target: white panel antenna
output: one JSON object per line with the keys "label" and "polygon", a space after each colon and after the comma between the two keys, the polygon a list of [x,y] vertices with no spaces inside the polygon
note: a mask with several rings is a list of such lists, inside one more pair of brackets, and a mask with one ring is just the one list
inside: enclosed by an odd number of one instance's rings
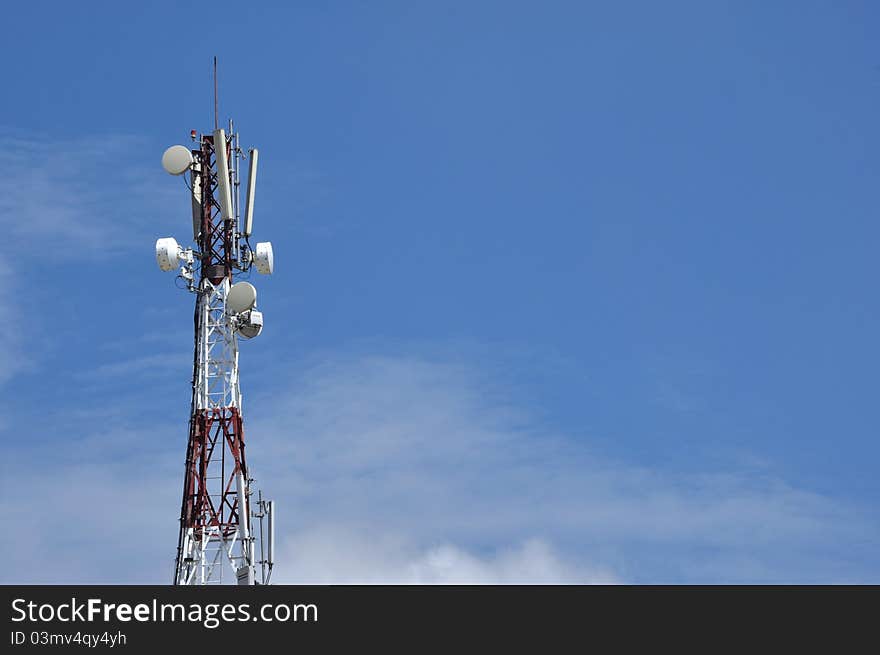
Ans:
{"label": "white panel antenna", "polygon": [[258,160],[259,153],[257,148],[250,149],[250,157],[247,189],[245,209],[245,220],[243,234],[248,237],[252,233],[253,221],[253,210],[255,191]]}
{"label": "white panel antenna", "polygon": [[218,193],[220,197],[221,212],[221,216],[224,221],[233,219],[234,215],[234,211],[232,201],[230,180],[226,146],[226,137],[224,129],[218,129],[213,132],[216,163],[217,163]]}
{"label": "white panel antenna", "polygon": [[190,175],[192,194],[192,213],[193,235],[194,241],[198,241],[201,230],[202,214],[202,202],[201,163],[196,161],[192,167]]}
{"label": "white panel antenna", "polygon": [[274,561],[275,529],[274,531],[275,521],[275,501],[267,501],[268,527],[268,538],[267,561],[269,567],[273,567]]}

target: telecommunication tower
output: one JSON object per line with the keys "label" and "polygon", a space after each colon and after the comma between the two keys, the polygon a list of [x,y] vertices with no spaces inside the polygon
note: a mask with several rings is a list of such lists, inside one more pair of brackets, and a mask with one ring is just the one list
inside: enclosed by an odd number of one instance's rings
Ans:
{"label": "telecommunication tower", "polygon": [[[195,330],[191,409],[174,580],[174,585],[199,585],[234,581],[240,584],[269,584],[273,565],[275,505],[253,489],[253,480],[247,467],[239,376],[239,338],[249,339],[261,334],[264,316],[256,308],[256,289],[248,281],[233,282],[233,278],[255,269],[262,274],[272,274],[274,263],[271,243],[265,242],[250,246],[258,156],[256,147],[243,152],[231,119],[226,130],[218,128],[215,108],[215,129],[209,135],[190,131],[194,146],[171,145],[161,158],[164,169],[172,175],[184,175],[192,202],[192,231],[194,247],[182,248],[173,237],[156,241],[156,261],[163,271],[178,270],[178,281],[195,296],[194,326]],[[243,224],[240,216],[239,169],[242,160],[249,160]]]}

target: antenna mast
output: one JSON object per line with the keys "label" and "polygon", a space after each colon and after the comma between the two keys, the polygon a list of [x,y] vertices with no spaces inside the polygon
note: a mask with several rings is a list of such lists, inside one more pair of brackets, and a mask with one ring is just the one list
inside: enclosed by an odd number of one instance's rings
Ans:
{"label": "antenna mast", "polygon": [[213,79],[214,101],[214,130],[217,130],[219,126],[218,119],[218,91],[217,68],[217,58],[218,57],[214,56],[213,61]]}
{"label": "antenna mast", "polygon": [[[238,341],[260,335],[264,317],[256,308],[256,290],[249,282],[232,283],[235,274],[256,268],[259,273],[271,274],[275,263],[270,242],[258,243],[252,251],[249,245],[258,152],[252,148],[246,156],[239,147],[239,134],[218,128],[216,61],[214,57],[214,92],[215,128],[212,134],[190,134],[197,147],[171,146],[161,158],[167,173],[188,176],[192,205],[193,247],[184,249],[171,237],[157,240],[156,258],[161,270],[179,269],[178,277],[195,296],[195,331],[191,406],[174,585],[218,584],[230,579],[240,584],[268,584],[274,562],[274,503],[252,491],[254,481],[246,462],[239,371]],[[239,159],[250,157],[246,229],[239,224]]]}

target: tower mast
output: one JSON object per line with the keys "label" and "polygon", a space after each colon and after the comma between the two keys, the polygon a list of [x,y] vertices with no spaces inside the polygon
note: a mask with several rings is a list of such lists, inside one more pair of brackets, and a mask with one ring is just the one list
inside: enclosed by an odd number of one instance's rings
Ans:
{"label": "tower mast", "polygon": [[[244,226],[239,225],[239,161],[245,157],[230,119],[228,133],[219,127],[210,134],[190,134],[198,147],[171,146],[163,155],[163,165],[170,174],[187,175],[192,202],[194,248],[182,249],[172,237],[156,241],[157,262],[164,271],[180,267],[178,277],[195,296],[192,392],[174,585],[212,584],[231,580],[241,584],[267,584],[272,574],[274,544],[274,503],[252,492],[253,481],[247,464],[239,376],[239,339],[257,336],[262,328],[262,313],[256,310],[256,289],[248,282],[233,283],[234,275],[255,269],[269,275],[274,266],[271,243],[259,243],[253,251],[248,243],[253,221],[253,195],[256,179],[257,149],[251,149]],[[257,546],[259,538],[268,541]]]}

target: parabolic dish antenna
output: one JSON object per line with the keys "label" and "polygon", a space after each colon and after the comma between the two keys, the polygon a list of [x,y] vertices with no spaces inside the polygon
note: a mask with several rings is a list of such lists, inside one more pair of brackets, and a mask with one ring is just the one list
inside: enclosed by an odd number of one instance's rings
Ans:
{"label": "parabolic dish antenna", "polygon": [[257,270],[260,274],[271,275],[274,269],[274,259],[272,246],[271,242],[261,242],[256,244],[254,260]]}
{"label": "parabolic dish antenna", "polygon": [[246,316],[246,320],[238,329],[238,333],[243,337],[247,339],[253,338],[261,333],[263,326],[263,317],[261,312],[254,310],[250,310]]}
{"label": "parabolic dish antenna", "polygon": [[162,157],[162,166],[170,175],[180,175],[187,171],[193,163],[193,157],[191,151],[183,145],[175,145],[168,148],[164,153]]}
{"label": "parabolic dish antenna", "polygon": [[252,284],[242,281],[232,285],[227,295],[227,309],[230,314],[238,314],[252,309],[256,303],[256,289]]}
{"label": "parabolic dish antenna", "polygon": [[173,237],[163,238],[157,240],[155,249],[157,263],[162,271],[170,271],[175,269],[177,265],[181,250],[179,245]]}

